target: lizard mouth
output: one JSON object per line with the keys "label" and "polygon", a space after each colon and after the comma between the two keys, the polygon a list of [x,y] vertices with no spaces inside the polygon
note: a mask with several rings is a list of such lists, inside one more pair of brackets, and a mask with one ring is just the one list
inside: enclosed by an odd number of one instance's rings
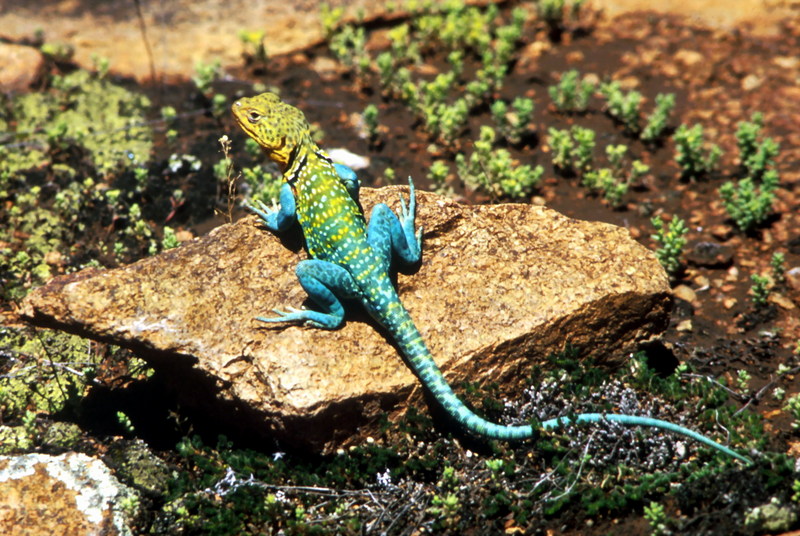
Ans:
{"label": "lizard mouth", "polygon": [[252,132],[251,131],[246,123],[248,123],[245,118],[248,114],[247,108],[243,108],[243,104],[242,101],[235,101],[231,107],[234,117],[239,126],[248,132]]}

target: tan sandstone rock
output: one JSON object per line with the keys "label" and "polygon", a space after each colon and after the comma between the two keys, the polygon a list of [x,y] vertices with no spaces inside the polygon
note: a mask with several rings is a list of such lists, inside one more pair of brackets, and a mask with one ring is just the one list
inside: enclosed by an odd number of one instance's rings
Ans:
{"label": "tan sandstone rock", "polygon": [[0,91],[9,93],[26,91],[40,75],[44,66],[44,59],[40,51],[32,47],[4,43],[0,43]]}
{"label": "tan sandstone rock", "polygon": [[[305,257],[299,232],[278,238],[250,216],[162,254],[116,270],[89,270],[58,278],[30,294],[22,306],[22,315],[35,325],[55,327],[131,348],[172,377],[185,402],[200,406],[256,436],[273,436],[295,445],[326,451],[376,433],[380,416],[386,411],[393,420],[411,403],[423,407],[420,386],[392,344],[359,307],[350,308],[345,327],[336,331],[268,325],[255,321],[254,315],[270,316],[271,309],[309,304],[293,273],[297,262]],[[511,398],[521,389],[529,368],[569,344],[610,364],[619,364],[639,341],[650,339],[666,327],[671,297],[667,277],[652,253],[615,225],[574,220],[543,207],[519,204],[468,207],[427,192],[418,192],[418,225],[424,226],[423,259],[417,272],[399,275],[399,294],[450,382],[493,380]],[[397,209],[401,186],[378,190],[362,189],[362,203],[367,210],[380,201]]]}

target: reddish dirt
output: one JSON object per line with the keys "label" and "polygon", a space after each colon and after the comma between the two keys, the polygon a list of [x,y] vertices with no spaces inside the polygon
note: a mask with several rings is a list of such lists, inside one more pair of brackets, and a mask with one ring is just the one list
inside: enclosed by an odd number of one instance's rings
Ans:
{"label": "reddish dirt", "polygon": [[[773,252],[785,253],[787,269],[800,266],[800,136],[800,122],[800,24],[786,15],[796,13],[797,3],[738,2],[731,7],[721,2],[693,3],[691,20],[659,14],[624,14],[598,24],[536,54],[525,47],[498,98],[525,95],[535,99],[535,132],[522,147],[509,147],[519,162],[543,164],[546,176],[536,196],[551,207],[575,218],[606,221],[626,227],[639,241],[653,248],[651,217],[660,214],[684,217],[690,228],[686,270],[676,282],[676,304],[671,325],[665,336],[671,354],[693,364],[699,374],[724,375],[733,386],[737,370],[747,370],[752,377],[749,395],[734,395],[741,405],[764,415],[774,451],[798,453],[800,442],[782,403],[771,396],[773,386],[781,386],[789,395],[800,392],[800,382],[794,374],[777,378],[778,365],[797,365],[793,351],[800,336],[800,282],[776,286],[766,307],[756,308],[749,294],[752,274],[768,273]],[[428,187],[426,175],[432,160],[449,155],[427,153],[430,142],[406,108],[398,101],[381,99],[374,79],[363,90],[330,64],[328,50],[322,44],[271,59],[268,70],[244,67],[225,43],[230,76],[215,88],[230,97],[251,93],[253,81],[278,86],[287,100],[301,108],[325,133],[323,143],[327,148],[340,147],[371,158],[372,166],[359,174],[367,185],[385,185],[384,170],[391,166],[401,178],[411,174],[422,189]],[[589,74],[616,79],[646,95],[645,110],[649,110],[657,93],[674,92],[678,101],[671,125],[700,123],[725,152],[720,172],[698,181],[681,181],[671,139],[652,149],[631,138],[602,111],[602,100],[594,97],[586,114],[561,115],[552,108],[546,89],[558,79],[556,75],[572,67]],[[632,157],[644,158],[653,171],[627,194],[623,208],[612,209],[582,188],[576,178],[562,177],[552,167],[544,138],[548,127],[564,128],[575,123],[597,131],[597,158],[602,165],[601,146],[626,143]],[[750,236],[737,231],[726,214],[716,191],[723,182],[741,176],[734,137],[737,122],[749,119],[754,110],[764,113],[765,135],[774,137],[782,146],[777,165],[782,181],[772,219]],[[183,152],[201,155],[208,168],[219,159],[217,140],[222,132],[234,138],[234,160],[242,166],[244,137],[229,116],[216,120],[197,111],[201,100],[190,86],[159,83],[147,86],[156,110],[169,103],[182,112],[192,112],[174,128],[193,135],[181,140]],[[166,186],[185,190],[187,201],[170,222],[199,234],[222,221],[213,216],[215,179],[209,175],[190,176]],[[154,42],[181,33],[185,52],[172,51],[182,79],[192,72],[184,53],[192,47],[200,58],[215,33],[202,40],[192,33],[154,18],[148,30]],[[381,148],[372,147],[358,135],[353,118],[371,103],[379,106],[381,122],[387,129]],[[57,3],[41,11],[43,16],[66,19],[82,29],[95,24],[90,3]],[[632,519],[607,521],[573,534],[644,533],[648,529],[639,515]],[[481,124],[492,122],[486,111],[473,117],[460,143],[468,153]],[[131,40],[140,39],[134,18],[108,15],[111,26],[125,23]],[[152,220],[163,223],[172,208],[168,204],[146,207]],[[34,15],[21,7],[0,16],[0,28],[11,17]],[[616,13],[645,3],[617,2],[607,12]],[[123,60],[113,64],[139,76],[142,69]],[[460,190],[465,202],[479,203],[491,200]],[[658,8],[678,11],[685,6],[676,2],[661,2]],[[106,50],[125,49],[123,38]],[[167,159],[166,147],[161,147],[157,162]],[[445,64],[436,56],[428,62],[435,67]],[[48,34],[58,35],[55,26],[45,26]],[[546,40],[544,36],[527,36],[531,42]],[[379,46],[379,36],[369,46]]]}
{"label": "reddish dirt", "polygon": [[[147,52],[148,46],[153,52],[152,66],[159,80],[189,79],[198,61],[207,62],[218,59],[227,67],[239,63],[243,48],[238,36],[239,30],[264,30],[266,50],[272,55],[291,53],[321,41],[323,37],[320,21],[320,2],[296,2],[229,0],[211,0],[163,2],[147,2],[80,0],[62,0],[32,3],[24,0],[9,0],[0,5],[0,40],[17,41],[31,39],[38,30],[43,30],[45,41],[68,44],[74,48],[76,61],[83,67],[91,68],[93,54],[110,59],[113,70],[121,76],[132,76],[142,81],[151,77],[151,64]],[[727,31],[745,27],[753,35],[778,35],[783,21],[797,16],[800,6],[796,0],[703,0],[692,3],[688,13],[685,1],[669,0],[654,3],[643,0],[593,0],[591,4],[611,17],[638,11],[656,11],[662,14],[687,15],[691,22]],[[348,2],[328,2],[332,5],[345,5],[351,19],[362,8],[368,19],[385,17],[387,5],[399,2],[356,0]],[[140,22],[144,22],[144,36]]]}

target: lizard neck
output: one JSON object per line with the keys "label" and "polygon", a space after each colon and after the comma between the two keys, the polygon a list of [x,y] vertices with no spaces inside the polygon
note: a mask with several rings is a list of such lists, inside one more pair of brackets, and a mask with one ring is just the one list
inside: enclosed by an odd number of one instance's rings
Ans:
{"label": "lizard neck", "polygon": [[290,154],[284,172],[284,180],[295,188],[298,182],[303,182],[312,175],[328,167],[333,168],[333,162],[327,154],[315,144],[308,139],[306,142],[298,144]]}

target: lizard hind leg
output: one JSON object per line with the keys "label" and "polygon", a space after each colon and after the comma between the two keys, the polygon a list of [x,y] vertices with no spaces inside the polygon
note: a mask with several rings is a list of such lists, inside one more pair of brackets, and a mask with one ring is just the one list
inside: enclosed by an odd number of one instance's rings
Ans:
{"label": "lizard hind leg", "polygon": [[341,326],[344,318],[344,307],[339,299],[351,299],[359,297],[359,291],[353,278],[348,271],[336,264],[314,259],[301,261],[297,266],[296,271],[299,282],[309,296],[321,310],[301,310],[292,308],[288,311],[274,310],[279,316],[270,318],[262,317],[255,317],[260,321],[269,323],[286,322],[299,322],[309,326],[325,329],[336,329]]}
{"label": "lizard hind leg", "polygon": [[410,192],[408,207],[401,196],[400,218],[386,205],[381,203],[375,206],[372,211],[367,232],[369,242],[372,248],[379,253],[386,263],[387,269],[391,262],[394,255],[405,265],[413,265],[419,262],[421,255],[421,239],[422,229],[415,230],[415,217],[416,203],[414,185],[409,177]]}

